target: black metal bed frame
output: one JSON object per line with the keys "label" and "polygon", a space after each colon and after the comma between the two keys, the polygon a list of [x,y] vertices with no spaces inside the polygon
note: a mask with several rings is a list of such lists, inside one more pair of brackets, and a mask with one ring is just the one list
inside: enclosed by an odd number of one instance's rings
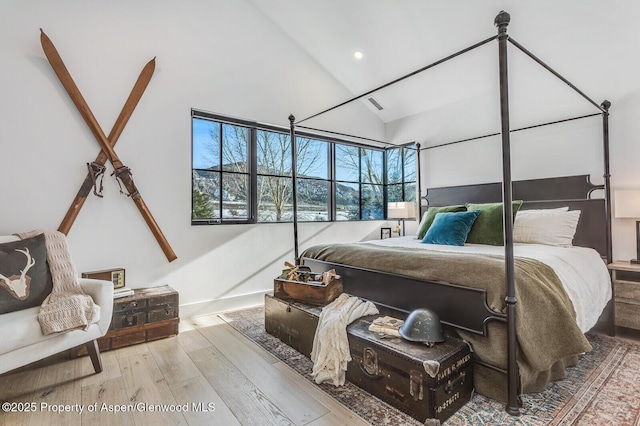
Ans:
{"label": "black metal bed frame", "polygon": [[[502,155],[502,183],[490,184],[492,193],[499,195],[504,206],[511,206],[517,184],[512,182],[511,171],[510,132],[598,115],[602,116],[603,128],[604,185],[589,187],[586,198],[593,189],[604,189],[604,197],[599,208],[603,210],[605,227],[603,236],[598,237],[597,248],[608,264],[612,259],[611,234],[609,144],[609,110],[611,103],[606,100],[599,105],[570,82],[518,43],[506,33],[511,18],[507,12],[501,11],[494,20],[498,34],[383,85],[297,122],[293,115],[289,115],[292,150],[294,251],[296,261],[300,261],[298,248],[296,152],[295,139],[297,124],[335,109],[438,65],[494,40],[498,41],[501,125],[500,133],[480,137],[501,135]],[[486,336],[488,321],[495,320],[507,322],[507,351],[508,363],[506,372],[508,380],[506,412],[516,416],[520,414],[520,402],[518,394],[519,380],[516,359],[516,305],[513,244],[513,213],[511,208],[503,208],[506,296],[506,315],[492,311],[487,306],[482,290],[472,289],[447,283],[430,282],[344,265],[331,265],[325,262],[305,258],[303,263],[322,268],[334,266],[344,278],[346,292],[351,275],[353,285],[347,290],[351,293],[365,298],[372,290],[393,280],[394,284],[401,282],[408,288],[419,286],[422,292],[426,291],[425,285],[433,285],[435,294],[430,292],[430,298],[436,298],[440,306],[446,306],[446,312],[439,311],[446,324]],[[507,43],[511,43],[537,63],[569,86],[598,109],[599,113],[511,130],[509,112],[509,92],[507,58]],[[400,306],[411,308],[411,301],[407,302],[407,295],[397,291],[392,294],[386,293],[384,300],[375,300],[396,308]],[[459,303],[460,293],[467,293],[467,299],[481,307],[470,316],[468,305]],[[544,207],[553,207],[548,196],[541,198]],[[567,197],[552,196],[551,200],[564,200],[561,205],[566,205]],[[594,248],[594,242],[588,237],[584,244]],[[608,318],[607,323],[613,323],[612,315],[602,315]],[[479,138],[472,138],[445,144],[459,143]],[[467,199],[462,202],[470,202],[474,199]],[[527,200],[537,200],[528,196]],[[432,194],[426,196],[431,200]],[[536,205],[529,204],[531,209]],[[576,234],[582,235],[579,229]],[[580,204],[580,209],[586,204]]]}

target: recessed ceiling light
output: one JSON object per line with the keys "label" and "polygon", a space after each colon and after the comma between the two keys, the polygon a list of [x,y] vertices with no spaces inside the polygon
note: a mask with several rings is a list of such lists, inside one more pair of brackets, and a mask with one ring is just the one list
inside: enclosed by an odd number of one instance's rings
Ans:
{"label": "recessed ceiling light", "polygon": [[358,50],[356,50],[353,54],[354,58],[358,60],[362,59],[363,57],[364,56],[362,51]]}

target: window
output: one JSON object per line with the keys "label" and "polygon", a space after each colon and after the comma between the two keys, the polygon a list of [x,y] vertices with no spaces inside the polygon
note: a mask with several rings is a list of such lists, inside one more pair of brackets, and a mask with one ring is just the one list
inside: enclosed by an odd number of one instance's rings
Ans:
{"label": "window", "polygon": [[[263,130],[257,130],[257,199],[258,222],[273,222],[292,221],[293,210],[292,199],[292,183],[291,150],[290,135],[285,133]],[[330,210],[329,149],[330,145],[328,142],[297,136],[296,140],[298,209],[298,221],[330,221]]]}
{"label": "window", "polygon": [[331,210],[331,193],[332,183],[330,179],[330,153],[331,143],[315,139],[297,137],[297,187],[298,197],[297,201],[298,219],[302,221],[328,221],[332,219]]}
{"label": "window", "polygon": [[292,182],[291,149],[290,135],[262,130],[257,130],[257,200],[258,222],[279,222],[292,220]]}
{"label": "window", "polygon": [[[293,220],[291,136],[286,129],[192,110],[192,224],[289,222]],[[386,201],[415,201],[415,176],[416,166],[415,146],[406,146],[387,150],[350,144],[336,139],[323,139],[300,132],[296,139],[297,209],[298,221],[323,221],[384,220]]]}
{"label": "window", "polygon": [[249,202],[250,174],[249,164],[250,133],[249,128],[241,126],[194,118],[192,122],[193,163],[192,168],[192,220],[200,221],[219,222],[247,221],[250,216]]}
{"label": "window", "polygon": [[415,143],[411,145],[386,150],[387,191],[388,202],[411,201],[416,201],[416,150]]}
{"label": "window", "polygon": [[384,151],[340,144],[335,144],[336,182],[336,220],[359,220],[384,219]]}

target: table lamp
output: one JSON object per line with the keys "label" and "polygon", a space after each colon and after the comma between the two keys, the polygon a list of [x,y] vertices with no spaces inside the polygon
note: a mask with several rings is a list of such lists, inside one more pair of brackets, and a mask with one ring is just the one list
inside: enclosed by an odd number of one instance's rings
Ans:
{"label": "table lamp", "polygon": [[[615,193],[615,218],[631,218],[640,219],[640,190],[617,190]],[[630,260],[630,263],[636,264],[640,263],[640,220],[636,220],[636,244],[637,254],[635,259]]]}
{"label": "table lamp", "polygon": [[402,221],[402,235],[405,236],[405,228],[404,223],[405,219],[410,218],[415,218],[415,204],[412,202],[388,202],[387,217],[390,219],[398,219],[398,227],[400,227],[400,221]]}

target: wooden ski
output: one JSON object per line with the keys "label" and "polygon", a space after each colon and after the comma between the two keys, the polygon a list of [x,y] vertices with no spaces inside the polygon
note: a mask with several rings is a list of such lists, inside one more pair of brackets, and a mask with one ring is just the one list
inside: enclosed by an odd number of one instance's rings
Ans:
{"label": "wooden ski", "polygon": [[177,257],[157,224],[134,183],[130,169],[123,164],[115,152],[70,74],[51,40],[41,28],[41,43],[45,54],[54,71],[86,123],[114,168],[114,172],[123,184],[136,205],[167,258],[170,262],[176,259]]}
{"label": "wooden ski", "polygon": [[[112,147],[116,144],[124,128],[147,86],[155,70],[155,57],[147,63],[141,72],[108,137],[109,142]],[[94,184],[94,179],[89,171],[76,196],[57,230],[67,235],[80,211]],[[93,164],[104,165],[108,159],[107,155],[102,149],[96,159]]]}

